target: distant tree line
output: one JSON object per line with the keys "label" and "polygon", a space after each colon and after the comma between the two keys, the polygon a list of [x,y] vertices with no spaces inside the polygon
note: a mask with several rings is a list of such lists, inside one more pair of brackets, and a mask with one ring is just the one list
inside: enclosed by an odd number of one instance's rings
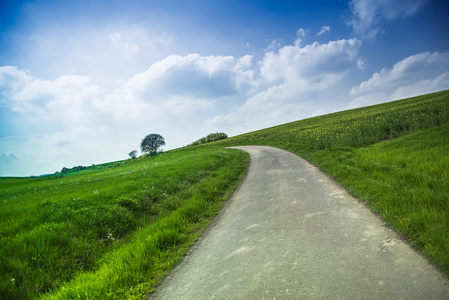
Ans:
{"label": "distant tree line", "polygon": [[56,172],[55,175],[63,175],[68,173],[72,173],[88,169],[91,167],[81,166],[76,166],[72,168],[63,167],[61,171],[60,172]]}
{"label": "distant tree line", "polygon": [[211,133],[205,137],[201,138],[194,142],[187,146],[193,146],[207,143],[224,139],[228,138],[227,134],[218,132],[216,133]]}

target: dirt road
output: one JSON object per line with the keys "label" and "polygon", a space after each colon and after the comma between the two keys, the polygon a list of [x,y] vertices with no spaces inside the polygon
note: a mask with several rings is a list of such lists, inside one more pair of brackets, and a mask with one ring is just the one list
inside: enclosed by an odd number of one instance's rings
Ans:
{"label": "dirt road", "polygon": [[294,154],[275,148],[259,146],[237,147],[250,153],[251,161],[247,176],[222,213],[185,259],[163,283],[151,298],[158,299],[357,299],[449,299],[449,282],[420,256],[405,244],[362,204],[313,166]]}

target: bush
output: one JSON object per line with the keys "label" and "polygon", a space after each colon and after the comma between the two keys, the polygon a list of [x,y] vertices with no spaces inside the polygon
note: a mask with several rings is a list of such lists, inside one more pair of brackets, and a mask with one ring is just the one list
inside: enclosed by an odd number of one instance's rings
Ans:
{"label": "bush", "polygon": [[224,133],[212,133],[196,141],[189,145],[189,146],[193,146],[207,143],[224,139],[226,139],[229,137]]}

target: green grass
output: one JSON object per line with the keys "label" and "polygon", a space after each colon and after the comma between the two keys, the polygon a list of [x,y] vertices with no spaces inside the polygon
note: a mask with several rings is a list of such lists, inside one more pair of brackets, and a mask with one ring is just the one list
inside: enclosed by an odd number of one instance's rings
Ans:
{"label": "green grass", "polygon": [[361,147],[371,145],[383,140],[396,138],[410,133],[419,130],[441,125],[449,122],[449,91],[435,93],[363,108],[354,109],[289,123],[230,138],[215,143],[219,145],[252,144],[270,144],[278,146],[292,144],[297,148],[307,149],[311,151],[339,147]]}
{"label": "green grass", "polygon": [[271,145],[291,151],[305,158],[332,177],[355,196],[364,201],[390,225],[410,241],[411,245],[420,251],[449,276],[449,90],[369,107],[351,110],[290,123],[234,137],[217,143],[221,145]]}
{"label": "green grass", "polygon": [[30,299],[43,297],[96,299],[111,298],[119,299],[137,297],[149,292],[188,249],[238,184],[245,172],[248,161],[247,155],[232,150],[209,147],[200,149],[189,149],[174,151],[152,158],[130,160],[121,166],[105,170],[85,171],[60,178],[0,178],[0,299]]}
{"label": "green grass", "polygon": [[313,163],[336,180],[355,196],[364,201],[389,224],[409,240],[411,244],[449,275],[449,141],[449,90],[402,100],[298,121],[203,145],[174,150],[162,155],[103,165],[67,175],[36,178],[0,178],[0,299],[34,299],[38,298],[75,299],[139,299],[151,292],[194,242],[241,180],[248,164],[248,157],[244,152],[222,148],[223,146],[256,144],[276,146],[296,153]]}
{"label": "green grass", "polygon": [[314,155],[313,161],[323,170],[329,174],[354,195],[365,202],[389,224],[410,241],[411,245],[423,253],[433,262],[448,274],[449,272],[449,128],[449,123],[440,126],[416,132],[394,140],[381,142],[368,147],[318,150]]}
{"label": "green grass", "polygon": [[[449,123],[438,127],[417,132],[391,142],[384,142],[369,148],[358,149],[356,153],[362,162],[361,170],[366,172],[363,181],[354,179],[352,185],[359,190],[363,189],[366,191],[363,196],[381,215],[385,220],[410,239],[413,246],[420,250],[449,274]],[[390,191],[385,195],[376,195],[377,191],[386,189]]]}

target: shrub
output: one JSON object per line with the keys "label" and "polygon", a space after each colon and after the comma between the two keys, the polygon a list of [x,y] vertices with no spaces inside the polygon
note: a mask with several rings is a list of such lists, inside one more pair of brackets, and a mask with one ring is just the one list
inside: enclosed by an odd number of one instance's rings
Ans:
{"label": "shrub", "polygon": [[207,143],[220,140],[226,139],[229,137],[224,133],[212,133],[196,141],[189,145],[189,146],[193,146]]}

